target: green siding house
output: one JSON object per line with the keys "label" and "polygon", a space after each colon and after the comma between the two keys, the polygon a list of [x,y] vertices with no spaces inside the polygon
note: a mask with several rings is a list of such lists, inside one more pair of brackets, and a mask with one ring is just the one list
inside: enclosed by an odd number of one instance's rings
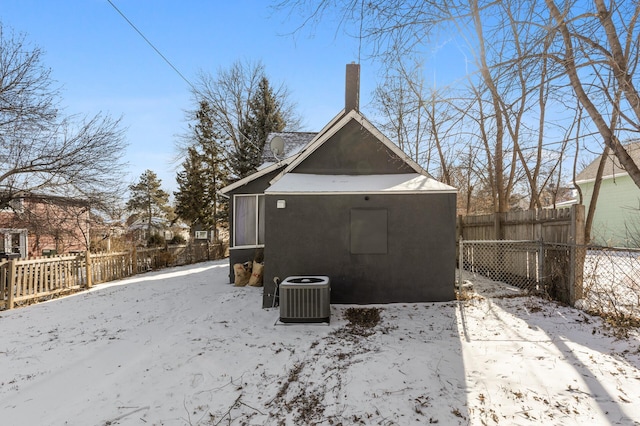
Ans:
{"label": "green siding house", "polygon": [[[598,197],[592,230],[592,244],[616,247],[640,247],[640,190],[635,184],[613,154],[609,154],[605,164],[600,192]],[[601,157],[600,155],[576,177],[576,183],[581,189],[586,212],[588,210],[594,186],[595,178]],[[636,163],[640,165],[640,141],[624,146]]]}

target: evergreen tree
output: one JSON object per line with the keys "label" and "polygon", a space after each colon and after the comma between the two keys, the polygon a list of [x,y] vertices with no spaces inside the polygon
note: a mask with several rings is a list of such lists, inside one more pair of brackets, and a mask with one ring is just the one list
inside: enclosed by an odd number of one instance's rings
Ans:
{"label": "evergreen tree", "polygon": [[[295,104],[291,101],[288,90],[284,84],[273,86],[266,76],[265,66],[262,62],[236,61],[228,69],[219,69],[216,76],[202,71],[193,87],[194,99],[207,101],[210,107],[210,117],[216,133],[227,145],[226,158],[233,174],[233,179],[239,179],[253,172],[259,164],[266,137],[269,132],[283,131],[285,122],[287,130],[293,131],[301,128],[301,119],[295,110]],[[264,136],[253,135],[252,127],[261,126]],[[258,117],[261,116],[272,118],[261,121]]]}
{"label": "evergreen tree", "polygon": [[172,213],[169,203],[169,194],[161,188],[161,181],[154,172],[150,170],[146,170],[140,177],[138,182],[129,186],[130,193],[130,197],[126,204],[128,210],[138,214],[138,217],[147,221],[147,229],[151,231],[153,218],[169,219],[169,217]]}
{"label": "evergreen tree", "polygon": [[267,78],[263,76],[260,81],[256,92],[249,102],[249,107],[247,115],[241,126],[242,144],[232,157],[232,166],[240,179],[256,171],[260,163],[268,134],[272,132],[280,132],[284,130],[286,124],[281,112],[281,108]]}
{"label": "evergreen tree", "polygon": [[187,157],[183,163],[183,170],[177,174],[178,191],[174,193],[176,200],[176,214],[191,225],[192,230],[198,224],[204,229],[214,231],[214,238],[218,239],[217,228],[227,217],[228,202],[218,195],[218,191],[228,184],[229,172],[225,161],[224,147],[213,128],[210,106],[207,101],[201,101],[195,115],[196,124],[192,127],[193,133],[190,137],[193,144],[187,148]]}
{"label": "evergreen tree", "polygon": [[195,147],[187,147],[187,157],[182,164],[182,170],[177,173],[176,179],[178,186],[178,191],[174,192],[175,202],[175,213],[187,223],[194,224],[198,222],[201,216],[200,210],[203,203],[204,185],[204,173],[202,165],[202,157],[198,152]]}

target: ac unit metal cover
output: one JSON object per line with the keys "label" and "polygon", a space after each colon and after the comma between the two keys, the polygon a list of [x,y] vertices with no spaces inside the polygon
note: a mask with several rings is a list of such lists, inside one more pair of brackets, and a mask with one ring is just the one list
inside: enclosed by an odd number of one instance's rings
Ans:
{"label": "ac unit metal cover", "polygon": [[330,281],[328,276],[292,276],[285,279],[279,286],[280,321],[285,323],[322,322],[330,322]]}

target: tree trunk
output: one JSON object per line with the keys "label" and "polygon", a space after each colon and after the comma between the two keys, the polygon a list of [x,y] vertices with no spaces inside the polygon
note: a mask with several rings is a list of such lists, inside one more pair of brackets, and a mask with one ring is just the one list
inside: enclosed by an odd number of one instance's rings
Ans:
{"label": "tree trunk", "polygon": [[[627,57],[624,53],[615,25],[611,17],[612,12],[607,9],[603,0],[594,0],[598,12],[597,16],[607,36],[607,40],[609,44],[610,54],[609,62],[614,75],[619,84],[621,89],[634,112],[637,118],[640,120],[640,99],[637,91],[634,86],[631,71],[630,73]],[[637,4],[633,22],[637,19],[640,4]],[[637,128],[639,123],[634,123]],[[633,31],[631,26],[630,35]]]}
{"label": "tree trunk", "polygon": [[478,37],[479,51],[479,62],[480,73],[483,81],[489,90],[495,115],[496,129],[496,139],[494,149],[494,164],[495,182],[491,183],[495,186],[495,191],[497,198],[497,205],[493,205],[496,212],[504,212],[508,211],[508,197],[504,182],[503,146],[504,128],[503,117],[499,94],[492,77],[486,59],[485,43],[477,0],[472,1],[472,11],[475,29]]}
{"label": "tree trunk", "polygon": [[585,220],[585,227],[584,236],[585,244],[589,244],[591,240],[591,231],[596,209],[599,192],[601,187],[602,177],[607,158],[608,158],[610,151],[609,147],[605,146],[598,168],[594,184],[594,186],[587,214]]}

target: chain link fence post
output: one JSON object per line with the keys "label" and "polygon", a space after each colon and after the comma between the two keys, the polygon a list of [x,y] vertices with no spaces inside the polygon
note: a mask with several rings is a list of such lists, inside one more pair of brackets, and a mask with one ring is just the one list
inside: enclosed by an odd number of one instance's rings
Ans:
{"label": "chain link fence post", "polygon": [[463,282],[463,278],[462,278],[464,262],[463,255],[463,239],[461,235],[459,238],[459,249],[458,270],[458,291],[461,291]]}
{"label": "chain link fence post", "polygon": [[537,262],[537,275],[536,279],[538,288],[536,289],[539,291],[545,288],[544,271],[545,271],[544,267],[545,251],[544,242],[542,238],[538,239]]}

